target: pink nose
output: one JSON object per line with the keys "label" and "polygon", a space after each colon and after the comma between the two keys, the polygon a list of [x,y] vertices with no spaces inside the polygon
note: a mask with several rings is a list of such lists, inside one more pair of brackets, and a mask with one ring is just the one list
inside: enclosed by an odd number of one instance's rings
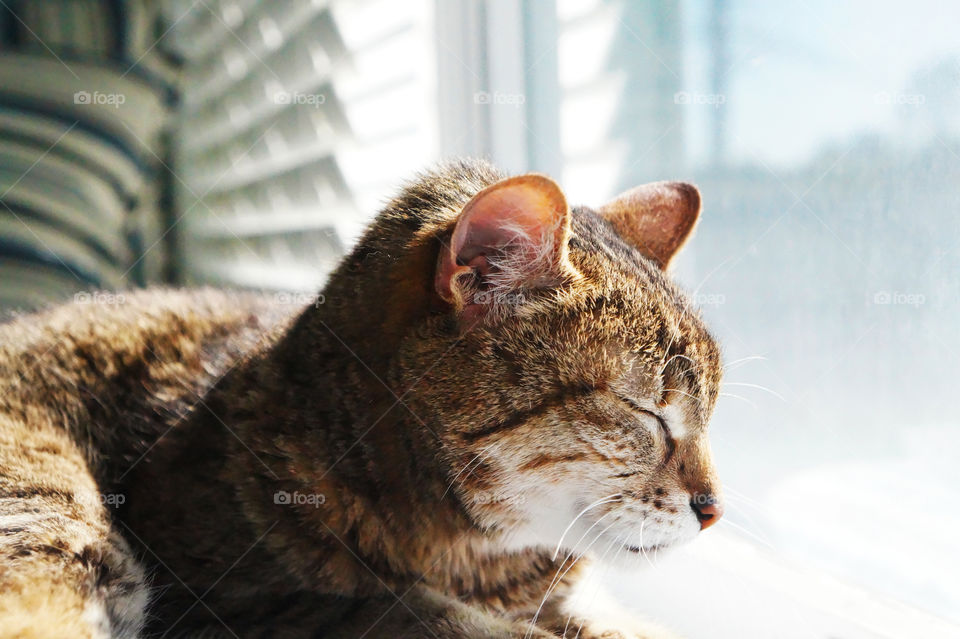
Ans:
{"label": "pink nose", "polygon": [[711,495],[704,495],[695,495],[691,500],[691,506],[699,521],[701,530],[704,530],[718,521],[723,513],[723,508],[718,499]]}

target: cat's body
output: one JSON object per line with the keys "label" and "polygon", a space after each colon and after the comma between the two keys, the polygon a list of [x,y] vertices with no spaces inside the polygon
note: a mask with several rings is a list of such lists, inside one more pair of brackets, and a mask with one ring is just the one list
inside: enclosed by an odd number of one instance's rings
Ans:
{"label": "cat's body", "polygon": [[[391,203],[331,278],[320,303],[297,308],[277,304],[274,296],[165,291],[139,292],[112,306],[66,306],[0,326],[0,636],[136,636],[142,622],[155,635],[478,637],[571,635],[596,636],[613,628],[582,615],[572,601],[584,562],[572,564],[587,548],[621,559],[689,538],[719,514],[704,432],[720,381],[716,345],[660,270],[686,237],[700,203],[684,185],[661,185],[614,203],[601,212],[568,209],[555,185],[537,175],[505,180],[486,165],[466,162],[426,175]],[[630,208],[644,208],[655,225],[637,224]],[[638,626],[619,629],[623,636],[649,636]],[[651,241],[637,248],[637,232]]]}

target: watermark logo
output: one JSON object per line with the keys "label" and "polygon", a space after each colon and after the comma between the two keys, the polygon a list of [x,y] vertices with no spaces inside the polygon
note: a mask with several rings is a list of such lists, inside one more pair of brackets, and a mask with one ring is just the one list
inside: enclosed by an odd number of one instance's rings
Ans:
{"label": "watermark logo", "polygon": [[474,103],[482,105],[509,105],[517,108],[526,103],[526,95],[518,93],[505,93],[497,91],[492,92],[482,91],[474,93]]}
{"label": "watermark logo", "polygon": [[473,296],[473,302],[477,304],[486,304],[509,305],[515,306],[524,304],[526,300],[522,293],[512,293],[488,291],[480,291]]}
{"label": "watermark logo", "polygon": [[297,491],[291,492],[280,490],[273,494],[274,505],[309,505],[318,508],[325,503],[326,499],[325,495],[317,493],[301,493]]}
{"label": "watermark logo", "polygon": [[899,306],[911,306],[916,308],[924,304],[926,300],[925,295],[918,293],[910,293],[895,291],[885,291],[877,291],[873,296],[873,303],[876,305]]}
{"label": "watermark logo", "polygon": [[683,91],[679,91],[674,94],[674,103],[678,105],[706,105],[718,108],[727,102],[724,94]]}
{"label": "watermark logo", "polygon": [[77,304],[117,305],[121,305],[126,303],[126,297],[121,293],[103,292],[99,291],[95,292],[88,292],[82,291],[74,294],[74,302]]}
{"label": "watermark logo", "polygon": [[713,495],[704,493],[697,493],[692,496],[690,501],[691,505],[696,505],[703,506],[712,505],[717,503],[717,499]]}
{"label": "watermark logo", "polygon": [[326,94],[280,91],[275,93],[273,97],[275,104],[282,105],[294,105],[309,106],[317,108],[326,103]]}
{"label": "watermark logo", "polygon": [[917,94],[893,92],[882,91],[874,94],[874,103],[881,105],[905,105],[918,107],[926,103],[926,98],[925,94]]}
{"label": "watermark logo", "polygon": [[473,495],[473,503],[480,505],[503,505],[518,506],[523,504],[526,500],[522,494],[510,493],[478,492]]}
{"label": "watermark logo", "polygon": [[726,304],[726,297],[724,294],[716,293],[698,293],[693,296],[693,300],[695,304],[701,307],[718,307]]}
{"label": "watermark logo", "polygon": [[100,502],[108,507],[117,508],[123,505],[126,500],[125,494],[119,493],[103,493],[99,494]]}
{"label": "watermark logo", "polygon": [[112,106],[117,109],[126,102],[126,98],[124,94],[120,93],[104,93],[97,91],[92,92],[84,91],[79,91],[74,93],[73,98],[74,103],[80,105],[101,105]]}
{"label": "watermark logo", "polygon": [[310,305],[317,307],[325,303],[325,296],[319,293],[315,294],[299,292],[279,292],[274,295],[274,302],[279,305],[307,306]]}
{"label": "watermark logo", "polygon": [[118,508],[126,503],[126,496],[122,493],[97,493],[90,495],[81,493],[74,496],[74,500],[79,504],[97,506],[105,506],[111,508]]}

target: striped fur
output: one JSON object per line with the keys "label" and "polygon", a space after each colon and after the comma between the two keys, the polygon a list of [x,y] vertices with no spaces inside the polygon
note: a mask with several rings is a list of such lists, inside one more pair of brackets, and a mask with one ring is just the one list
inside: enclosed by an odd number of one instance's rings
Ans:
{"label": "striped fur", "polygon": [[[689,539],[699,527],[689,504],[690,494],[717,494],[705,433],[720,382],[719,352],[697,315],[652,259],[591,208],[573,209],[566,255],[579,277],[519,291],[481,321],[469,324],[434,290],[435,268],[466,202],[503,176],[481,162],[460,162],[421,176],[388,205],[330,279],[321,303],[292,309],[267,296],[167,291],[132,293],[119,305],[70,305],[13,320],[0,333],[0,637],[238,636],[243,637],[548,637],[583,626],[580,636],[666,637],[637,624],[619,630],[580,616],[571,598],[589,555],[639,563],[643,552]],[[668,438],[646,410],[666,413],[683,437]]]}

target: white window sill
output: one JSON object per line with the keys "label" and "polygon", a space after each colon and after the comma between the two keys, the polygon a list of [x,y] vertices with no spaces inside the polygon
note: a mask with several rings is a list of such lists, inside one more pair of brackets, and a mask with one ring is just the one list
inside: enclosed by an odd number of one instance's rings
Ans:
{"label": "white window sill", "polygon": [[652,559],[654,564],[626,575],[613,568],[606,575],[618,600],[647,618],[657,621],[690,639],[771,639],[902,639],[906,638],[943,639],[960,637],[960,626],[892,599],[840,581],[820,571],[805,568],[778,557],[766,549],[722,529],[706,531],[691,544]]}

